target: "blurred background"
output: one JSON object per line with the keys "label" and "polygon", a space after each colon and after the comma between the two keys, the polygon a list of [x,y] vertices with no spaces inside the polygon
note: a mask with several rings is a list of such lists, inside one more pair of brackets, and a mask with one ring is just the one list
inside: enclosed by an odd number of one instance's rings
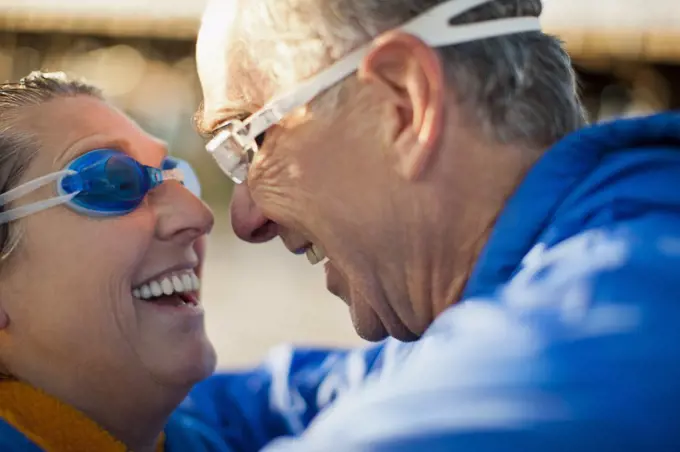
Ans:
{"label": "blurred background", "polygon": [[[201,101],[193,54],[195,37],[205,0],[0,0],[0,81],[15,80],[36,69],[65,71],[85,78],[103,88],[108,96],[147,130],[169,142],[171,152],[193,163],[204,186],[204,196],[216,213],[217,223],[211,240],[204,280],[204,298],[208,313],[208,328],[218,350],[221,366],[241,366],[257,361],[270,347],[281,342],[308,343],[331,346],[359,345],[343,303],[326,293],[323,270],[310,267],[305,258],[292,256],[278,243],[250,246],[239,243],[231,233],[227,208],[232,187],[203,150],[203,142],[193,130],[190,119]],[[676,0],[544,0],[544,29],[563,38],[579,72],[584,98],[593,120],[641,114],[680,107],[680,10]]]}

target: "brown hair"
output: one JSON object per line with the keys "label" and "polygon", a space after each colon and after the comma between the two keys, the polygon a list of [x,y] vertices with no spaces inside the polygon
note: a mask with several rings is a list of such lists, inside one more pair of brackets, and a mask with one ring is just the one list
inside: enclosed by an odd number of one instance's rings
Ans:
{"label": "brown hair", "polygon": [[[25,107],[37,106],[60,97],[72,97],[80,95],[92,96],[102,98],[100,89],[81,81],[69,78],[63,73],[46,73],[35,71],[17,82],[0,84],[0,193],[4,193],[16,186],[38,150],[38,144],[36,138],[32,136],[29,128],[18,126],[18,112]],[[10,223],[0,225],[0,264],[9,256],[19,241],[20,234],[16,224]],[[11,207],[1,206],[0,212]]]}

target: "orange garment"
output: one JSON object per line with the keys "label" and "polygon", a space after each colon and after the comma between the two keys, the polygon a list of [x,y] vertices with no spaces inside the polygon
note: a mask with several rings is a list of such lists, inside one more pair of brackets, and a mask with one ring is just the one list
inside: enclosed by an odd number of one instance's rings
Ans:
{"label": "orange garment", "polygon": [[[13,380],[0,380],[0,417],[46,452],[128,452],[126,446],[82,413],[51,396],[27,384]],[[157,452],[164,452],[164,436],[159,439]]]}

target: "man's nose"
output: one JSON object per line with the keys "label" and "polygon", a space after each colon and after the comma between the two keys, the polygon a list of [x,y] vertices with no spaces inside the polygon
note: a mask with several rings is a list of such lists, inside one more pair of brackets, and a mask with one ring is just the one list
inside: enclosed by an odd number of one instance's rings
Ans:
{"label": "man's nose", "polygon": [[191,245],[198,239],[211,231],[214,224],[214,217],[212,212],[203,201],[196,197],[185,188],[176,184],[167,183],[157,189],[154,205],[158,216],[156,228],[156,234],[159,239],[167,241],[174,241],[181,245]]}
{"label": "man's nose", "polygon": [[235,187],[231,204],[231,221],[234,232],[239,238],[245,241],[253,243],[261,243],[269,241],[278,235],[278,225],[266,217],[252,199],[246,182]]}

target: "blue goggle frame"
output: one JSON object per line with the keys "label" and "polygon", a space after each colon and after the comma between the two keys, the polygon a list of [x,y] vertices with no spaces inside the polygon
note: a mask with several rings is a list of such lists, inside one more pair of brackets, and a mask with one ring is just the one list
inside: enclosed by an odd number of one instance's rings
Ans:
{"label": "blue goggle frame", "polygon": [[175,180],[181,183],[195,195],[200,198],[200,184],[192,168],[186,161],[173,157],[166,157],[159,168],[144,165],[122,152],[114,149],[97,149],[86,153],[73,160],[64,170],[33,180],[0,195],[0,206],[3,206],[32,192],[45,185],[55,182],[58,196],[19,207],[0,213],[0,225],[51,207],[63,204],[80,213],[90,216],[120,216],[130,213],[140,206],[149,191],[168,180]]}

